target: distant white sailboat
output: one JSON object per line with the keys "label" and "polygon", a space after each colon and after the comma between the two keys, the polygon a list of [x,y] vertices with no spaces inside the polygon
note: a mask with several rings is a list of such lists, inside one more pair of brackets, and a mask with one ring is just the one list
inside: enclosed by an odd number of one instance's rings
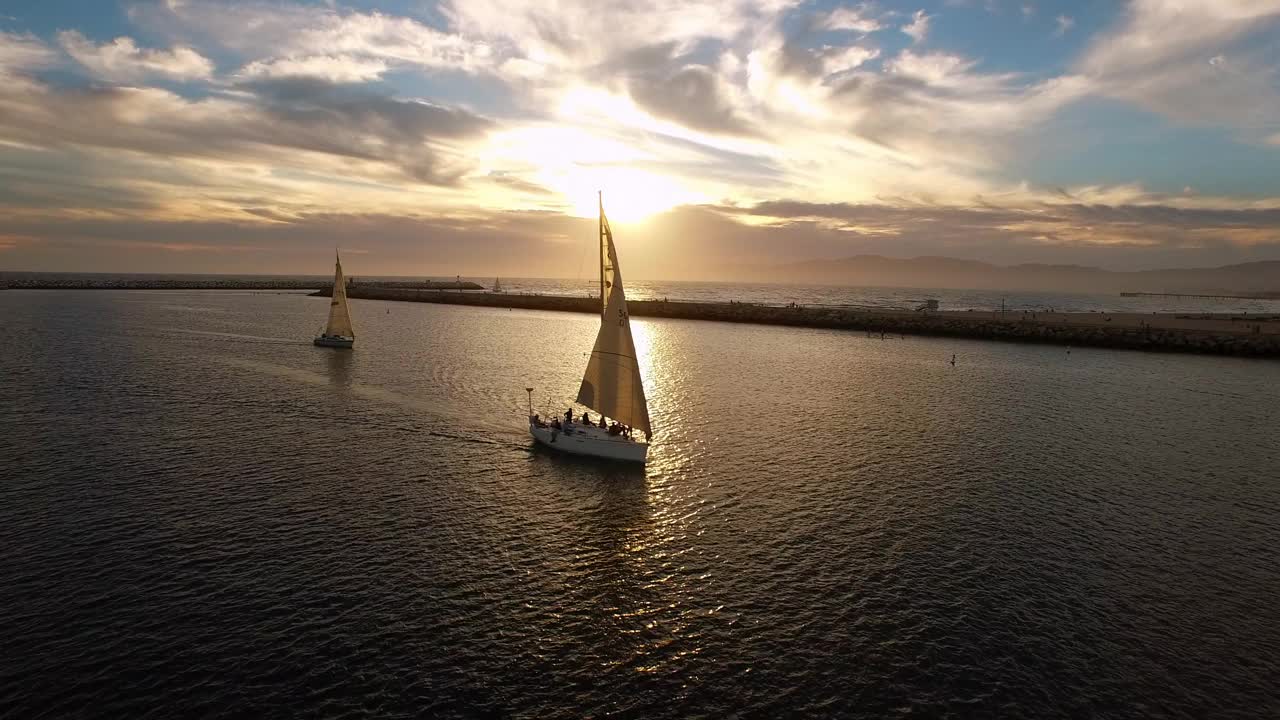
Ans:
{"label": "distant white sailboat", "polygon": [[[529,394],[529,428],[534,440],[548,447],[566,453],[645,463],[652,432],[640,370],[631,331],[624,290],[611,231],[600,199],[599,215],[600,289],[602,301],[601,325],[577,397],[577,402],[599,413],[601,424],[606,417],[629,429],[621,432],[582,422],[567,412],[564,421],[557,417],[548,422],[532,413],[532,388],[526,389]],[[630,433],[635,430],[644,431],[646,441],[633,440]]]}
{"label": "distant white sailboat", "polygon": [[335,275],[328,320],[327,324],[322,334],[314,339],[314,345],[319,346],[349,349],[353,347],[355,337],[351,321],[345,287],[345,279],[340,261],[335,250]]}
{"label": "distant white sailboat", "polygon": [[502,293],[504,292],[501,285],[500,278],[496,278],[492,288],[492,293]]}

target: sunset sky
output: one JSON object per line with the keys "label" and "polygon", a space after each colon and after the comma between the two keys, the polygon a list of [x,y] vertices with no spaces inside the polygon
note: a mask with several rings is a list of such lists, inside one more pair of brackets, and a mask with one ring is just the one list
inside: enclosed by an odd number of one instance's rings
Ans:
{"label": "sunset sky", "polygon": [[733,267],[865,254],[954,256],[1000,263],[1080,263],[1118,269],[1215,265],[1280,257],[1280,0],[953,0],[894,2],[519,0],[284,2],[8,0],[0,5],[0,270],[279,273],[327,273],[334,245],[341,245],[352,275],[574,276],[590,251],[597,189],[602,190],[629,277],[711,279]]}

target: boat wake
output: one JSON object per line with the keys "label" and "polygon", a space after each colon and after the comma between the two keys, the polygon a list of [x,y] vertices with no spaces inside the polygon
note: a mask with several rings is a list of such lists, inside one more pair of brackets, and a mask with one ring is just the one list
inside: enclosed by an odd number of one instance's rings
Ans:
{"label": "boat wake", "polygon": [[182,305],[171,304],[159,306],[163,309],[181,312],[205,313],[212,314],[227,314],[228,310],[221,308],[201,306]]}
{"label": "boat wake", "polygon": [[480,435],[434,431],[428,431],[426,435],[439,438],[486,445],[527,449],[529,445],[528,441],[517,442],[517,438],[524,438],[516,433],[509,433],[510,439],[504,440]]}
{"label": "boat wake", "polygon": [[[528,442],[521,423],[518,429],[495,423],[478,423],[471,417],[462,413],[442,412],[438,404],[377,386],[358,383],[341,383],[331,375],[323,373],[256,360],[234,357],[223,357],[216,360],[229,366],[317,386],[332,386],[337,382],[342,385],[343,389],[360,398],[397,406],[413,411],[437,423],[442,422],[458,430],[453,432],[436,430],[427,430],[426,435],[454,440],[502,446],[522,447]],[[406,432],[421,433],[420,429],[406,429]]]}
{"label": "boat wake", "polygon": [[307,344],[296,339],[260,336],[212,331],[193,330],[180,328],[161,328],[162,331],[195,335],[219,337],[245,342],[268,344],[303,345]]}

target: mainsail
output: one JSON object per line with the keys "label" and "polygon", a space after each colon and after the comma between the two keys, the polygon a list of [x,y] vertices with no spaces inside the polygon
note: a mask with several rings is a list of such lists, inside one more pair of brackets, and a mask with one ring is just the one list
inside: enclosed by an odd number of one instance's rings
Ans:
{"label": "mainsail", "polygon": [[640,370],[632,336],[624,291],[611,231],[601,202],[599,218],[602,313],[601,325],[577,398],[577,402],[619,422],[652,435]]}
{"label": "mainsail", "polygon": [[355,338],[348,308],[344,277],[340,261],[335,253],[335,275],[328,321],[325,331],[325,335]]}

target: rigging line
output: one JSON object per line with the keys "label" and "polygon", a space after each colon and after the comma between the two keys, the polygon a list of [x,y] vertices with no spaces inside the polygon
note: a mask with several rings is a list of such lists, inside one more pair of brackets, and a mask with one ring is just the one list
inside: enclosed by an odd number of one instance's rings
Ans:
{"label": "rigging line", "polygon": [[[633,371],[638,374],[640,374],[640,370],[637,364],[624,363],[614,361],[611,367],[616,371],[627,372]],[[601,363],[606,362],[602,360]]]}
{"label": "rigging line", "polygon": [[624,354],[611,352],[600,350],[592,350],[590,354],[595,354],[612,355],[618,357],[632,360],[638,362],[637,358],[633,356],[628,356]]}

